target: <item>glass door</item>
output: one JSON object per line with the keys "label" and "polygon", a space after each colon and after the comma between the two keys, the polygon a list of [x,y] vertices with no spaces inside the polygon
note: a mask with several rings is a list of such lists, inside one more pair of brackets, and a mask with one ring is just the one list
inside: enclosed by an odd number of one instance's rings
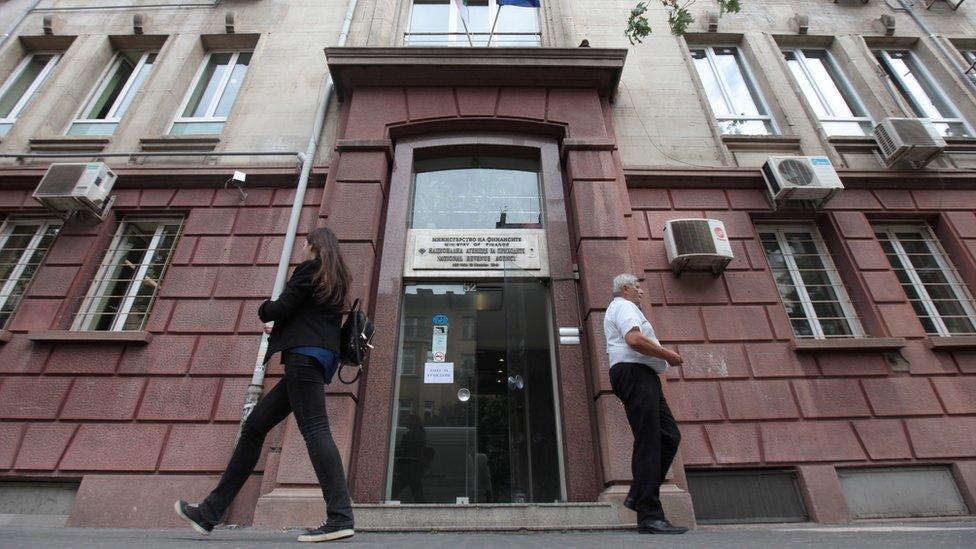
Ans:
{"label": "glass door", "polygon": [[391,439],[391,463],[387,499],[404,503],[477,503],[550,502],[559,500],[561,492],[553,390],[548,288],[535,278],[507,274],[498,282],[408,284],[405,290],[394,427]]}

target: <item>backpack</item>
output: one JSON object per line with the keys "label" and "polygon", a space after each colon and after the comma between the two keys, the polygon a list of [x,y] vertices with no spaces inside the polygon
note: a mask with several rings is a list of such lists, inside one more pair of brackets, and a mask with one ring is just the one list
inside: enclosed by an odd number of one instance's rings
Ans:
{"label": "backpack", "polygon": [[[338,374],[339,380],[346,384],[356,383],[362,372],[364,363],[369,350],[373,348],[370,342],[375,332],[374,325],[362,310],[360,304],[360,300],[356,299],[349,311],[346,318],[341,327],[340,338],[340,364]],[[347,381],[341,377],[342,366],[357,366],[357,375],[351,380]]]}

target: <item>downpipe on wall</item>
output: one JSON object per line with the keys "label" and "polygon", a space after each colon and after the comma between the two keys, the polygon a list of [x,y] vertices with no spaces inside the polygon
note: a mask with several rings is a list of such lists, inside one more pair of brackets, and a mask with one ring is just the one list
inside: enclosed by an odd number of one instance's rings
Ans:
{"label": "downpipe on wall", "polygon": [[900,9],[896,8],[885,2],[889,7],[896,11],[900,11],[908,14],[918,26],[933,42],[944,58],[948,60],[955,70],[959,72],[966,86],[973,95],[976,96],[976,83],[967,72],[968,67],[966,67],[959,61],[957,53],[950,50],[941,38],[936,32],[914,9],[914,4],[907,0],[896,0],[901,7]]}
{"label": "downpipe on wall", "polygon": [[[300,217],[316,152],[318,149],[334,87],[331,74],[327,69],[322,92],[317,106],[312,129],[302,163],[301,171],[279,261],[272,295],[272,299],[277,299],[285,286]],[[268,346],[268,333],[262,333],[251,381],[246,392],[238,434],[238,439],[247,419],[261,397],[266,370],[264,359]],[[350,0],[341,31],[337,41],[337,47],[345,46],[356,8],[359,0]]]}

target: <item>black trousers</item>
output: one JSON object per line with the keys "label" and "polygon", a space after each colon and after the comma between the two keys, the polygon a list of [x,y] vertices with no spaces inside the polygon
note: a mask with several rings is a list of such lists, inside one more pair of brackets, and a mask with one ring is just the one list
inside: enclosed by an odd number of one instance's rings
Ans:
{"label": "black trousers", "polygon": [[613,391],[623,403],[634,438],[632,461],[633,481],[628,496],[635,501],[639,522],[645,519],[666,520],[660,501],[660,488],[677,452],[680,441],[680,433],[664,396],[659,375],[645,365],[633,363],[619,363],[612,366],[609,374]]}
{"label": "black trousers", "polygon": [[285,375],[257,404],[245,423],[239,440],[230,461],[217,486],[199,506],[205,519],[214,524],[218,522],[256,466],[267,433],[293,412],[306,444],[310,459],[327,505],[327,524],[341,527],[352,527],[354,523],[350,497],[340,455],[331,433],[325,403],[324,369],[313,358],[284,353]]}

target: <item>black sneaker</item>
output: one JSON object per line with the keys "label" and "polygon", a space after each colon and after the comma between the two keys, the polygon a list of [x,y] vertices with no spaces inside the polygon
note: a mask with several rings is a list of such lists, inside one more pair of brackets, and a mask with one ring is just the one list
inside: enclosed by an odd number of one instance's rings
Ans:
{"label": "black sneaker", "polygon": [[332,526],[325,523],[314,529],[309,529],[303,534],[298,537],[298,542],[323,542],[334,541],[353,537],[355,533],[351,526]]}
{"label": "black sneaker", "polygon": [[203,535],[209,535],[215,526],[205,519],[204,519],[197,505],[191,505],[181,499],[174,503],[174,509],[177,515],[186,521],[194,530]]}

